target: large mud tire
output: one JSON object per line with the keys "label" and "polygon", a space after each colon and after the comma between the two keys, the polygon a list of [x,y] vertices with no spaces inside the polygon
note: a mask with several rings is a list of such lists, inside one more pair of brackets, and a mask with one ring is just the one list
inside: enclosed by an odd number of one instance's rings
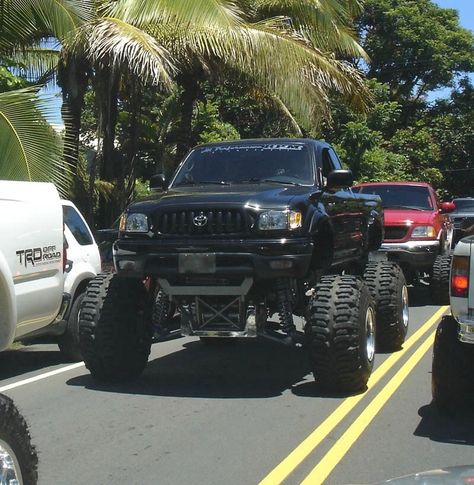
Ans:
{"label": "large mud tire", "polygon": [[375,311],[373,301],[366,284],[359,278],[352,276],[324,276],[316,287],[310,302],[308,312],[308,320],[305,327],[305,331],[310,360],[316,382],[322,388],[338,392],[351,393],[360,391],[365,389],[373,367],[375,346]]}
{"label": "large mud tire", "polygon": [[89,283],[80,311],[79,324],[81,351],[86,366],[96,380],[107,382],[113,382],[133,379],[142,373],[147,363],[152,341],[151,304],[144,286],[140,281],[122,278],[115,274],[100,274]]}
{"label": "large mud tire", "polygon": [[440,305],[449,305],[450,277],[450,270],[452,258],[452,253],[445,253],[447,254],[438,255],[433,265],[431,282],[430,283],[430,287],[433,303]]}
{"label": "large mud tire", "polygon": [[9,483],[14,478],[11,473],[15,473],[17,480],[20,485],[36,485],[38,480],[38,474],[37,470],[38,460],[36,451],[34,447],[31,443],[30,435],[26,421],[19,412],[11,399],[4,395],[0,395],[0,453],[2,465],[7,465],[7,469],[3,468],[2,472],[3,474],[2,478],[6,479],[5,483]]}
{"label": "large mud tire", "polygon": [[460,342],[458,336],[458,324],[452,316],[444,316],[437,329],[434,346],[432,368],[432,392],[433,402],[442,414],[454,414],[472,407],[474,403],[474,382],[473,378],[474,372],[474,345]]}
{"label": "large mud tire", "polygon": [[85,293],[81,293],[73,302],[67,323],[66,329],[65,333],[58,338],[58,347],[65,358],[74,362],[82,361],[82,355],[80,350],[79,333],[79,313],[83,298]]}
{"label": "large mud tire", "polygon": [[405,277],[402,270],[396,263],[388,262],[370,262],[366,267],[363,277],[374,301],[376,313],[376,346],[377,350],[386,351],[395,351],[400,349],[404,343],[408,327],[408,292]]}

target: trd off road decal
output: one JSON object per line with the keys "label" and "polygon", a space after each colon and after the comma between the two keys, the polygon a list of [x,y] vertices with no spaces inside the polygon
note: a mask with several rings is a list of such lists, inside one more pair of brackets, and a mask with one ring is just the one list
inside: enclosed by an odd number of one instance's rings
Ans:
{"label": "trd off road decal", "polygon": [[49,264],[52,264],[61,260],[61,251],[57,250],[56,246],[46,246],[42,247],[25,249],[16,251],[16,255],[18,256],[20,264],[22,264],[26,267],[30,266],[37,266]]}

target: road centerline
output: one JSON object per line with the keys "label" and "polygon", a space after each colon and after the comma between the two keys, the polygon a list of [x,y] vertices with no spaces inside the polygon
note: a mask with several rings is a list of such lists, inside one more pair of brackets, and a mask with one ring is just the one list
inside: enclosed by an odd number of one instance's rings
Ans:
{"label": "road centerline", "polygon": [[304,460],[335,428],[366,395],[408,351],[424,334],[428,332],[431,328],[441,317],[450,306],[442,306],[405,342],[403,348],[399,352],[391,354],[373,373],[369,381],[366,392],[355,396],[351,396],[347,398],[304,440],[266,476],[259,483],[259,485],[272,485],[282,483]]}
{"label": "road centerline", "polygon": [[313,485],[322,484],[346,454],[368,426],[383,407],[393,395],[430,348],[433,343],[435,335],[435,330],[428,337],[416,350],[399,370],[365,408],[363,411],[349,427],[341,437],[332,447],[301,483],[301,485]]}

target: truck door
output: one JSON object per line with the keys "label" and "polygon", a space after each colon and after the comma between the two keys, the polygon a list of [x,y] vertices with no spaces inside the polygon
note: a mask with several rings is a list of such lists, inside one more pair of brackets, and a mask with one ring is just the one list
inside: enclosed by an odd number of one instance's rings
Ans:
{"label": "truck door", "polygon": [[334,230],[334,243],[335,259],[340,260],[350,257],[357,250],[360,243],[355,241],[354,236],[357,231],[357,224],[356,217],[357,211],[354,206],[355,199],[350,188],[332,190],[326,189],[327,175],[334,170],[342,169],[342,165],[339,159],[333,150],[330,147],[322,149],[321,160],[321,185],[323,188],[323,203],[332,222]]}
{"label": "truck door", "polygon": [[43,327],[54,321],[60,309],[63,295],[63,233],[62,210],[58,193],[52,184],[41,184],[25,182],[0,182],[0,202],[1,206],[0,223],[2,237],[0,242],[2,250],[7,259],[13,281],[17,311],[17,322],[16,337],[26,334]]}

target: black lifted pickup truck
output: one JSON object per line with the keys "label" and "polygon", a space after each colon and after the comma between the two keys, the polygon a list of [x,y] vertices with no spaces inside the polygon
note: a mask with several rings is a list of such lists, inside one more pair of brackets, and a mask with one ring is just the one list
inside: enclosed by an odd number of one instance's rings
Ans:
{"label": "black lifted pickup truck", "polygon": [[[326,143],[307,139],[262,139],[209,144],[197,147],[188,154],[168,184],[161,175],[151,180],[156,195],[130,205],[121,220],[118,239],[114,244],[115,275],[99,275],[89,286],[80,311],[80,340],[86,366],[98,380],[115,380],[137,376],[145,367],[150,350],[153,329],[151,313],[158,314],[159,325],[166,327],[169,316],[179,313],[182,334],[198,336],[205,342],[220,342],[236,337],[265,337],[308,348],[315,379],[324,387],[346,391],[363,390],[371,373],[376,345],[391,350],[402,346],[408,326],[408,300],[405,279],[395,263],[370,261],[369,254],[378,249],[383,239],[382,211],[379,197],[352,193],[352,172],[344,170],[333,148]],[[304,318],[304,333],[294,323],[294,314]],[[277,314],[278,322],[268,318]]]}

